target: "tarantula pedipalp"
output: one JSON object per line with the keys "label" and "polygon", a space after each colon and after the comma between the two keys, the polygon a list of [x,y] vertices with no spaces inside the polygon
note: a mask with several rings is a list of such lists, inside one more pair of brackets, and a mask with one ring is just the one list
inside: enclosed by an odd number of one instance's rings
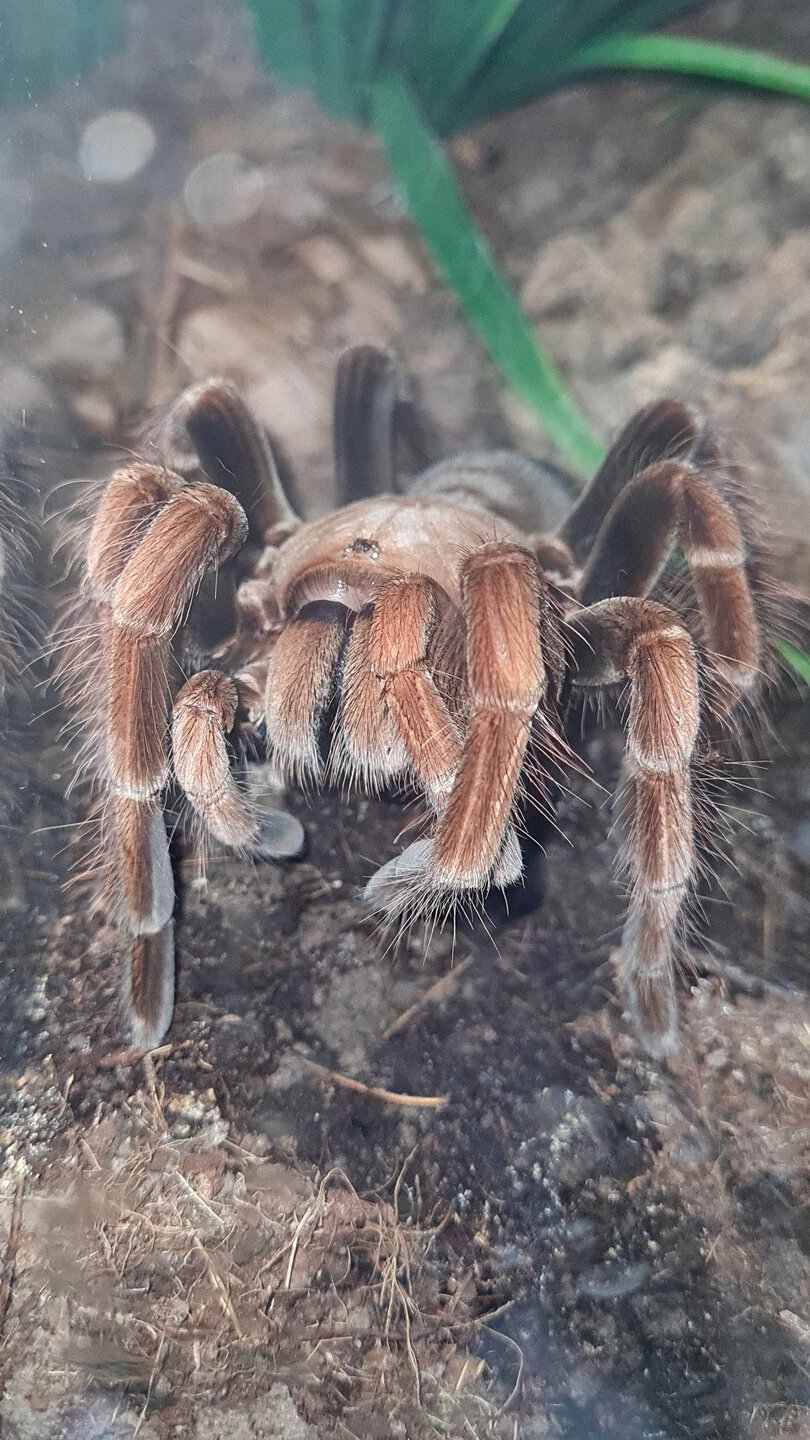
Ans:
{"label": "tarantula pedipalp", "polygon": [[[157,460],[116,471],[98,507],[87,547],[86,587],[100,642],[92,690],[103,695],[100,735],[92,748],[102,798],[104,847],[113,876],[119,922],[133,935],[127,997],[133,1036],[144,1045],[157,1043],[170,1023],[173,997],[173,882],[162,810],[168,786],[177,784],[206,832],[239,850],[294,855],[303,835],[293,818],[274,813],[266,827],[249,809],[232,767],[232,741],[240,728],[266,734],[268,750],[290,781],[334,779],[373,788],[404,780],[425,797],[431,830],[370,878],[366,896],[389,915],[408,918],[520,882],[524,860],[520,839],[527,805],[549,803],[553,775],[567,759],[560,704],[567,690],[627,686],[630,904],[621,944],[622,992],[647,1051],[662,1057],[677,1044],[673,970],[678,924],[695,872],[692,778],[702,728],[722,742],[725,721],[758,684],[762,649],[754,544],[743,505],[712,441],[686,407],[667,400],[639,412],[618,438],[587,491],[553,535],[541,532],[541,471],[509,452],[457,457],[424,470],[402,495],[391,492],[399,405],[393,361],[383,352],[360,346],[340,361],[335,401],[335,445],[340,507],[322,519],[301,523],[286,499],[267,439],[230,383],[211,380],[184,393],[156,435]],[[691,574],[698,620],[650,597],[676,544]]]}

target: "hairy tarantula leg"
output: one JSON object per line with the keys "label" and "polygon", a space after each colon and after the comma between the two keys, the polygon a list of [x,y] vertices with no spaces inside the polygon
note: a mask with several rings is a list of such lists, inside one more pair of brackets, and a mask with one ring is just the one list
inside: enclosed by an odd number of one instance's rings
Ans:
{"label": "hairy tarantula leg", "polygon": [[117,579],[142,535],[146,523],[154,518],[155,513],[180,487],[179,479],[160,467],[144,464],[135,464],[116,471],[104,491],[97,509],[88,544],[86,566],[91,595],[97,603],[111,605]]}
{"label": "hairy tarantula leg", "polygon": [[394,444],[393,427],[397,387],[396,363],[391,353],[370,345],[359,345],[345,352],[340,358],[337,369],[333,414],[333,435],[337,505],[341,506],[366,497],[390,493],[394,488]]}
{"label": "hairy tarantula leg", "polygon": [[373,613],[370,607],[355,617],[349,638],[344,661],[339,708],[330,757],[330,771],[336,781],[374,793],[408,769],[409,757],[405,742],[385,701],[383,682],[372,666],[370,656]]}
{"label": "hairy tarantula leg", "polygon": [[[497,867],[499,884],[517,880],[521,872],[519,848],[511,843],[510,826],[533,720],[547,693],[547,673],[541,638],[548,600],[545,582],[532,554],[511,542],[492,542],[475,551],[465,562],[461,577],[462,600],[467,626],[467,677],[472,706],[460,761],[449,800],[438,824],[434,845],[434,857],[440,882],[451,889],[484,888]],[[504,868],[503,853],[513,855],[513,866]],[[555,670],[562,659],[561,651],[553,660]]]}
{"label": "hairy tarantula leg", "polygon": [[238,623],[237,588],[240,578],[250,571],[266,542],[284,539],[300,525],[286,494],[267,435],[233,385],[224,379],[209,379],[186,390],[152,430],[151,441],[161,460],[187,481],[209,480],[239,501],[248,519],[247,549],[203,576],[184,621],[186,649],[207,658],[217,656],[228,646]]}
{"label": "hairy tarantula leg", "polygon": [[[260,543],[280,528],[289,532],[300,523],[286,495],[268,437],[236,388],[228,380],[213,378],[188,388],[170,408],[158,433],[157,443],[168,465],[180,474],[193,476],[199,468],[213,484],[235,496],[247,516],[250,540]],[[189,453],[188,439],[194,450]]]}
{"label": "hairy tarantula leg", "polygon": [[239,699],[236,683],[222,672],[206,670],[197,674],[184,685],[175,697],[171,729],[174,773],[187,799],[209,833],[226,845],[245,852],[254,849],[259,839],[258,821],[251,813],[232,773],[225,738],[233,728]]}
{"label": "hairy tarantula leg", "polygon": [[640,598],[606,600],[576,614],[574,625],[574,684],[583,687],[599,687],[629,678],[631,694],[627,732],[631,809],[628,855],[631,878],[631,899],[621,943],[621,977],[624,996],[637,1031],[649,1053],[660,1058],[672,1052],[677,1043],[677,1004],[674,991],[673,962],[680,916],[695,869],[690,765],[698,735],[699,719],[698,671],[691,638],[671,610]]}
{"label": "hairy tarantula leg", "polygon": [[352,612],[337,601],[322,600],[305,603],[282,632],[276,645],[268,671],[265,699],[265,710],[268,740],[273,756],[285,777],[304,785],[309,778],[320,783],[324,769],[320,744],[322,727],[336,692]]}
{"label": "hairy tarantula leg", "polygon": [[436,584],[423,575],[391,579],[375,599],[368,637],[368,663],[382,690],[383,701],[395,724],[416,777],[435,811],[441,815],[450,794],[462,751],[460,729],[439,692],[427,664],[428,649],[439,619]]}
{"label": "hairy tarantula leg", "polygon": [[709,663],[716,678],[714,705],[717,714],[727,714],[758,679],[761,650],[760,628],[746,570],[746,545],[741,525],[731,505],[709,479],[691,466],[665,461],[647,468],[621,493],[604,522],[582,580],[581,600],[585,606],[616,595],[645,595],[653,587],[677,540],[690,571],[701,612]]}
{"label": "hairy tarantula leg", "polygon": [[683,405],[672,400],[662,400],[649,405],[638,411],[618,435],[592,480],[558,531],[558,536],[571,550],[579,563],[583,562],[609,510],[629,480],[656,461],[668,459],[682,460],[688,457],[699,437],[699,426],[695,416]]}
{"label": "hairy tarantula leg", "polygon": [[238,682],[221,672],[208,670],[197,673],[179,692],[174,701],[172,721],[173,768],[178,781],[193,810],[207,831],[222,843],[242,852],[288,858],[300,854],[305,839],[303,828],[295,818],[280,811],[252,812],[231,770],[226,737],[232,731],[240,698]]}
{"label": "hairy tarantula leg", "polygon": [[170,1025],[174,1006],[174,924],[170,919],[159,932],[132,937],[125,975],[125,1002],[129,1012],[131,1036],[135,1046],[146,1049],[153,1048],[164,1036]]}
{"label": "hairy tarantula leg", "polygon": [[[117,763],[122,751],[116,747],[122,728],[121,690],[128,694],[126,705],[142,693],[148,708],[157,699],[157,717],[147,713],[146,724],[158,723],[165,708],[165,660],[149,646],[121,651],[113,611],[115,591],[120,576],[144,532],[145,524],[179,489],[179,481],[158,467],[136,465],[116,471],[100,502],[88,544],[87,571],[89,590],[96,604],[102,654],[107,674],[106,755],[103,772],[112,801],[103,824],[106,831],[111,826],[119,865],[122,903],[131,928],[159,931],[171,916],[174,905],[174,887],[168,857],[162,811],[151,796],[162,787],[167,772],[163,754],[142,765],[128,766],[124,741],[124,764]],[[140,792],[134,796],[127,793],[130,788]]]}
{"label": "hairy tarantula leg", "polygon": [[[166,744],[168,692],[167,669],[172,635],[205,571],[231,555],[244,540],[247,527],[242,509],[230,495],[204,484],[173,487],[171,477],[154,471],[152,483],[163,486],[164,502],[133,547],[103,531],[110,514],[103,501],[91,540],[88,568],[91,588],[99,600],[107,684],[106,707],[107,740],[103,776],[107,789],[120,868],[121,898],[127,927],[145,942],[134,946],[130,961],[128,1003],[133,1034],[144,1044],[156,1043],[170,1021],[172,981],[171,917],[174,905],[174,889],[160,798],[168,775]],[[130,514],[143,504],[143,475],[135,475]]]}
{"label": "hairy tarantula leg", "polygon": [[107,717],[108,723],[107,776],[112,789],[134,801],[145,801],[160,794],[166,781],[167,666],[172,635],[205,572],[228,558],[243,543],[247,529],[243,510],[231,496],[213,486],[198,484],[181,487],[167,502],[152,521],[120,573],[113,592],[106,655],[108,674]]}

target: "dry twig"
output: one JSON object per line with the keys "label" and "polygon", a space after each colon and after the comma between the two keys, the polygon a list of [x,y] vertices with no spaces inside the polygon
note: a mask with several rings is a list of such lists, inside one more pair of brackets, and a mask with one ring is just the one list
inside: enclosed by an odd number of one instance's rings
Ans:
{"label": "dry twig", "polygon": [[423,1006],[442,1000],[464,972],[471,966],[475,957],[470,955],[430,985],[421,997],[403,1012],[382,1032],[381,1040],[387,1040],[407,1025]]}
{"label": "dry twig", "polygon": [[378,1086],[371,1086],[323,1066],[299,1054],[294,1052],[301,1064],[325,1082],[390,1103],[409,1107],[428,1108],[441,1108],[449,1102],[449,1096],[419,1096],[398,1092],[394,1092]]}

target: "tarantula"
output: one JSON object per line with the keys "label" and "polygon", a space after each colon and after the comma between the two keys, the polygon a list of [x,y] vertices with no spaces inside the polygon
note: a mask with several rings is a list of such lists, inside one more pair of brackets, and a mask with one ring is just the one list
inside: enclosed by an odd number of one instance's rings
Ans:
{"label": "tarantula", "polygon": [[[678,1043],[674,964],[681,915],[696,872],[692,775],[701,752],[723,747],[735,711],[755,693],[764,662],[757,543],[743,498],[715,443],[688,408],[670,399],[648,406],[631,420],[556,533],[542,534],[542,470],[510,452],[468,454],[431,466],[396,494],[393,455],[409,424],[393,360],[386,352],[359,346],[339,363],[335,404],[335,455],[339,507],[323,518],[302,523],[287,497],[268,439],[231,383],[217,378],[189,388],[156,430],[151,459],[116,470],[98,505],[86,548],[85,591],[93,616],[94,671],[87,693],[101,720],[90,750],[101,798],[102,843],[117,921],[132,937],[126,999],[133,1038],[145,1047],[159,1042],[171,1020],[174,987],[173,916],[175,896],[164,817],[166,790],[178,788],[205,833],[238,850],[290,856],[300,851],[303,832],[292,816],[253,814],[238,776],[239,737],[257,737],[290,783],[335,781],[374,789],[405,782],[425,798],[429,832],[371,877],[366,894],[375,906],[404,921],[521,883],[530,806],[548,807],[568,754],[561,713],[570,693],[626,688],[629,908],[620,946],[621,994],[647,1052],[662,1058]],[[689,574],[662,604],[661,577],[675,550]]]}

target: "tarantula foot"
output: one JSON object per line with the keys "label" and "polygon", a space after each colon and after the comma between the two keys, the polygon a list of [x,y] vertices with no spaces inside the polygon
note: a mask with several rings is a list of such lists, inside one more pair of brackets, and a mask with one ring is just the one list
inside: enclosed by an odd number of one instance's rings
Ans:
{"label": "tarantula foot", "polygon": [[415,918],[425,906],[426,899],[430,886],[428,875],[433,853],[433,840],[425,839],[413,843],[401,853],[375,871],[364,887],[363,898],[372,909],[383,912],[388,920]]}
{"label": "tarantula foot", "polygon": [[633,1030],[647,1054],[655,1060],[664,1060],[676,1052],[679,1046],[679,1015],[673,975],[622,975],[622,958],[617,956],[618,984],[619,994],[632,1023]]}
{"label": "tarantula foot", "polygon": [[258,858],[279,860],[284,859],[292,860],[302,858],[306,847],[306,835],[303,825],[295,816],[280,810],[269,809],[262,812],[259,821],[259,834],[253,852]]}
{"label": "tarantula foot", "polygon": [[131,1037],[135,1046],[148,1050],[160,1044],[171,1024],[174,1001],[174,925],[170,920],[159,932],[133,937],[125,978],[126,992],[125,999]]}
{"label": "tarantula foot", "polygon": [[522,874],[522,859],[519,842],[511,826],[506,835],[495,865],[489,873],[464,875],[460,878],[437,863],[433,838],[412,843],[399,855],[379,868],[368,881],[363,892],[365,901],[374,909],[383,912],[388,920],[406,921],[430,914],[436,915],[453,908],[454,903],[467,897],[480,895],[490,887],[502,890],[519,882]]}

